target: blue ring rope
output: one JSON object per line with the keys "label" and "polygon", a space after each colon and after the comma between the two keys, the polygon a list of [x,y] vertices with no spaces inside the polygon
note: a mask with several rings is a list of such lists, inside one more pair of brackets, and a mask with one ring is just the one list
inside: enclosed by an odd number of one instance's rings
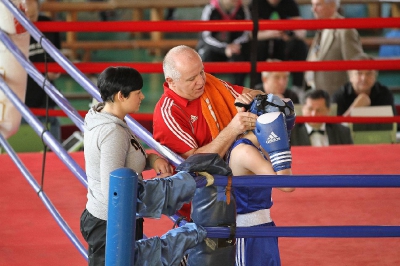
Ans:
{"label": "blue ring rope", "polygon": [[[236,237],[240,238],[247,237],[315,237],[338,238],[381,237],[400,237],[400,226],[373,226],[367,225],[369,226],[294,226],[264,227],[236,227]],[[219,238],[228,238],[230,234],[230,229],[221,227],[203,227],[206,229],[208,237]]]}
{"label": "blue ring rope", "polygon": [[[277,176],[263,175],[258,175],[256,176],[233,176],[232,181],[232,186],[235,187],[281,187],[310,187],[314,188],[319,187],[400,187],[400,175],[321,175],[298,175],[294,176],[282,175]],[[226,186],[228,178],[225,176],[214,175],[214,186]]]}

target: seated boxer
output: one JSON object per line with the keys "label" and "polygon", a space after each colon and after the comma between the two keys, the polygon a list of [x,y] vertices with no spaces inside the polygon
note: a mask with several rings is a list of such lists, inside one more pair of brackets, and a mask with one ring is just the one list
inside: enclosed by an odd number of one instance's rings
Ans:
{"label": "seated boxer", "polygon": [[[248,111],[259,115],[256,123],[256,127],[254,131],[248,131],[239,136],[230,149],[228,153],[227,160],[234,176],[253,175],[291,175],[291,154],[289,141],[290,137],[290,130],[294,127],[295,117],[294,109],[290,100],[286,100],[282,101],[279,97],[272,94],[266,95],[257,95]],[[236,200],[237,210],[236,224],[238,227],[259,226],[275,226],[270,215],[270,209],[273,203],[271,197],[272,191],[272,187],[234,187],[234,195]],[[277,237],[268,237],[266,238],[240,238],[236,240],[237,247],[236,252],[236,265],[250,265],[254,266],[269,265],[281,265]],[[277,188],[285,192],[292,192],[295,188]]]}

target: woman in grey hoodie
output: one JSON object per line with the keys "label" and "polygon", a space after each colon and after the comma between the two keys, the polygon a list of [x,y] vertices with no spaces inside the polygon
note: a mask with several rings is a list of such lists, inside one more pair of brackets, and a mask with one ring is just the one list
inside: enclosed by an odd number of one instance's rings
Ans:
{"label": "woman in grey hoodie", "polygon": [[[85,165],[88,182],[87,206],[81,217],[81,231],[83,236],[88,243],[88,249],[89,265],[104,265],[105,259],[106,227],[108,203],[109,175],[113,170],[124,167],[130,168],[137,172],[140,180],[142,171],[153,168],[162,178],[173,174],[173,167],[164,159],[155,154],[147,154],[137,138],[128,127],[124,119],[127,114],[138,112],[141,101],[145,98],[142,92],[143,80],[141,75],[137,70],[127,67],[109,67],[102,72],[98,79],[98,86],[103,102],[93,106],[89,111],[85,118],[84,149]],[[143,235],[143,219],[138,219],[136,226],[136,236],[139,240]]]}

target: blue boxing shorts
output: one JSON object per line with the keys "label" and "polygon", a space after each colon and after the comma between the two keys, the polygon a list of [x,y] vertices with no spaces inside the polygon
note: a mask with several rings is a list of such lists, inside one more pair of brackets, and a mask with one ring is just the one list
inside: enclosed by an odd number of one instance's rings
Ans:
{"label": "blue boxing shorts", "polygon": [[[238,238],[236,241],[237,246],[236,251],[236,266],[280,266],[281,264],[277,237],[258,237],[256,238]],[[269,223],[259,225],[255,225],[258,227],[275,226],[274,221]]]}

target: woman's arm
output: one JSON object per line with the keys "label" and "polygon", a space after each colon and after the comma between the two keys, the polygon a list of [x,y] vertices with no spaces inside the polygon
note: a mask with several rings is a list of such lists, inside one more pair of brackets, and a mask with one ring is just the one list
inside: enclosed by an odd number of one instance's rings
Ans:
{"label": "woman's arm", "polygon": [[173,174],[174,170],[167,160],[160,156],[154,153],[148,153],[147,156],[146,164],[146,168],[150,169],[154,169],[159,177],[165,177],[170,176]]}

